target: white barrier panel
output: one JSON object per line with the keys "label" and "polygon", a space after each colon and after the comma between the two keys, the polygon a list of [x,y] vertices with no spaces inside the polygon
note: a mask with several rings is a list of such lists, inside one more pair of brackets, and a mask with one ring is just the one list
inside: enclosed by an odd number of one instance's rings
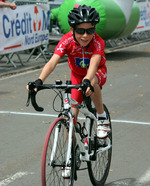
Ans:
{"label": "white barrier panel", "polygon": [[140,10],[140,19],[138,24],[136,28],[133,33],[135,33],[145,31],[150,30],[150,3],[148,0],[145,2],[137,2],[138,5]]}
{"label": "white barrier panel", "polygon": [[23,50],[36,47],[41,45],[44,44],[48,43],[49,36],[50,18],[50,14],[49,5],[47,4],[37,4],[35,5],[27,5],[19,6],[15,9],[17,10],[12,10],[9,8],[1,8],[0,11],[0,54],[4,54]]}

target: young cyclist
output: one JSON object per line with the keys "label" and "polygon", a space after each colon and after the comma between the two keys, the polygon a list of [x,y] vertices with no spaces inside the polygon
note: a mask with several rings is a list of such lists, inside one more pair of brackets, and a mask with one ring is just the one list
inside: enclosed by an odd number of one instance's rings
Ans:
{"label": "young cyclist", "polygon": [[[100,87],[104,85],[106,81],[107,75],[107,70],[105,64],[106,59],[105,58],[104,49],[105,45],[103,40],[95,31],[95,26],[99,21],[99,13],[95,9],[89,6],[83,5],[84,6],[79,6],[70,11],[68,17],[68,21],[71,28],[71,31],[64,35],[56,47],[55,51],[52,57],[49,61],[44,67],[39,77],[35,82],[35,86],[42,85],[45,80],[51,73],[55,68],[61,58],[66,54],[68,55],[68,60],[69,66],[71,70],[71,78],[72,84],[80,84],[83,82],[86,87],[87,87],[86,92],[86,96],[90,96],[95,105],[97,112],[97,123],[98,127],[97,131],[97,135],[99,138],[103,138],[107,137],[108,133],[110,130],[109,126],[109,122],[106,117],[106,113],[104,112],[101,91]],[[71,93],[71,97],[79,103],[83,102],[82,101],[82,94],[80,90],[73,89]],[[78,109],[74,107],[73,112],[76,120],[78,113]],[[94,87],[94,92],[92,91]],[[27,88],[28,91],[28,85]]]}

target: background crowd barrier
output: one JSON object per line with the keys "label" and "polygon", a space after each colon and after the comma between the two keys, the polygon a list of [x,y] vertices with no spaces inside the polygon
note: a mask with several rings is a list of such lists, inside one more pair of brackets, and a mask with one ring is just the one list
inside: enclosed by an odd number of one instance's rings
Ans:
{"label": "background crowd barrier", "polygon": [[48,2],[47,0],[33,0],[29,1],[25,0],[21,1],[17,0],[15,2],[17,6],[18,7],[14,10],[9,9],[11,8],[2,8],[0,12],[0,23],[1,27],[0,34],[0,50],[1,60],[4,56],[8,59],[7,63],[11,62],[10,63],[16,68],[16,65],[12,59],[14,55],[15,54],[16,54],[21,64],[24,65],[24,64],[20,56],[20,51],[25,51],[30,49],[31,52],[26,62],[29,61],[32,55],[37,48],[43,56],[46,62],[48,60],[47,59],[43,51],[43,45],[48,45],[49,38],[50,16],[50,12]]}
{"label": "background crowd barrier", "polygon": [[[150,40],[150,0],[136,0],[140,10],[140,19],[138,24],[136,28],[132,33],[125,37],[114,39],[105,40],[106,44],[106,49],[108,49],[111,51],[117,48],[129,46],[136,43],[144,42]],[[28,52],[30,48],[30,51],[26,60],[27,63],[38,48],[38,53],[35,59],[36,60],[41,56],[44,58],[46,62],[47,62],[50,57],[52,53],[49,53],[48,48],[49,44],[56,44],[61,38],[63,34],[62,33],[57,21],[53,21],[51,20],[50,22],[49,35],[45,43],[40,43],[36,46],[37,45],[30,46],[22,51],[27,52]],[[45,5],[43,4],[48,5],[49,12],[50,11],[58,7],[63,3],[63,0],[57,0],[53,1],[49,0],[22,0],[15,0],[17,7],[25,6],[26,5],[31,6],[38,5],[36,6]],[[16,66],[15,62],[12,59],[14,55],[16,55],[22,65],[24,65],[20,55],[20,51],[18,50],[12,52],[4,53],[0,50],[0,60],[4,57],[8,58],[7,59],[7,63],[11,63],[15,68]],[[38,22],[38,15],[36,21]]]}

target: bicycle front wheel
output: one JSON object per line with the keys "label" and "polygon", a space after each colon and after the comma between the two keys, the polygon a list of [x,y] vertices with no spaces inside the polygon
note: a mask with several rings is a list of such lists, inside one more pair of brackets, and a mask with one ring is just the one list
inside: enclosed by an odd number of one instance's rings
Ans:
{"label": "bicycle front wheel", "polygon": [[71,186],[73,185],[74,177],[75,166],[74,153],[74,148],[72,144],[72,147],[70,163],[70,178],[66,179],[62,176],[62,171],[65,167],[66,163],[67,150],[68,144],[68,127],[67,120],[64,118],[57,118],[50,126],[45,139],[42,156],[41,171],[42,186]]}
{"label": "bicycle front wheel", "polygon": [[[99,151],[104,148],[102,147],[97,147],[96,160],[88,162],[87,161],[89,176],[91,181],[94,186],[103,186],[107,178],[109,172],[110,166],[111,161],[112,147],[104,151]],[[97,146],[104,145],[104,143],[110,143],[108,144],[112,145],[112,134],[111,132],[107,138],[107,142],[103,140],[101,140],[97,138]],[[94,140],[94,136],[97,132],[97,125],[95,121],[94,120],[91,126],[91,142],[95,141]],[[111,121],[109,113],[107,108],[104,104],[104,109],[106,113],[110,123],[110,129],[111,127]],[[91,151],[95,149],[93,148],[92,150],[92,143],[91,145]]]}

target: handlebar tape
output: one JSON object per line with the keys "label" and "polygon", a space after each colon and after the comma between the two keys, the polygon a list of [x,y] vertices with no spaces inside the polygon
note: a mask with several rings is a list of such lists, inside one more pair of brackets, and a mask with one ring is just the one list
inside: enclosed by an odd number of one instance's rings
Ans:
{"label": "handlebar tape", "polygon": [[36,92],[34,91],[32,91],[31,98],[31,102],[35,110],[41,112],[45,109],[43,108],[38,106],[36,100]]}

